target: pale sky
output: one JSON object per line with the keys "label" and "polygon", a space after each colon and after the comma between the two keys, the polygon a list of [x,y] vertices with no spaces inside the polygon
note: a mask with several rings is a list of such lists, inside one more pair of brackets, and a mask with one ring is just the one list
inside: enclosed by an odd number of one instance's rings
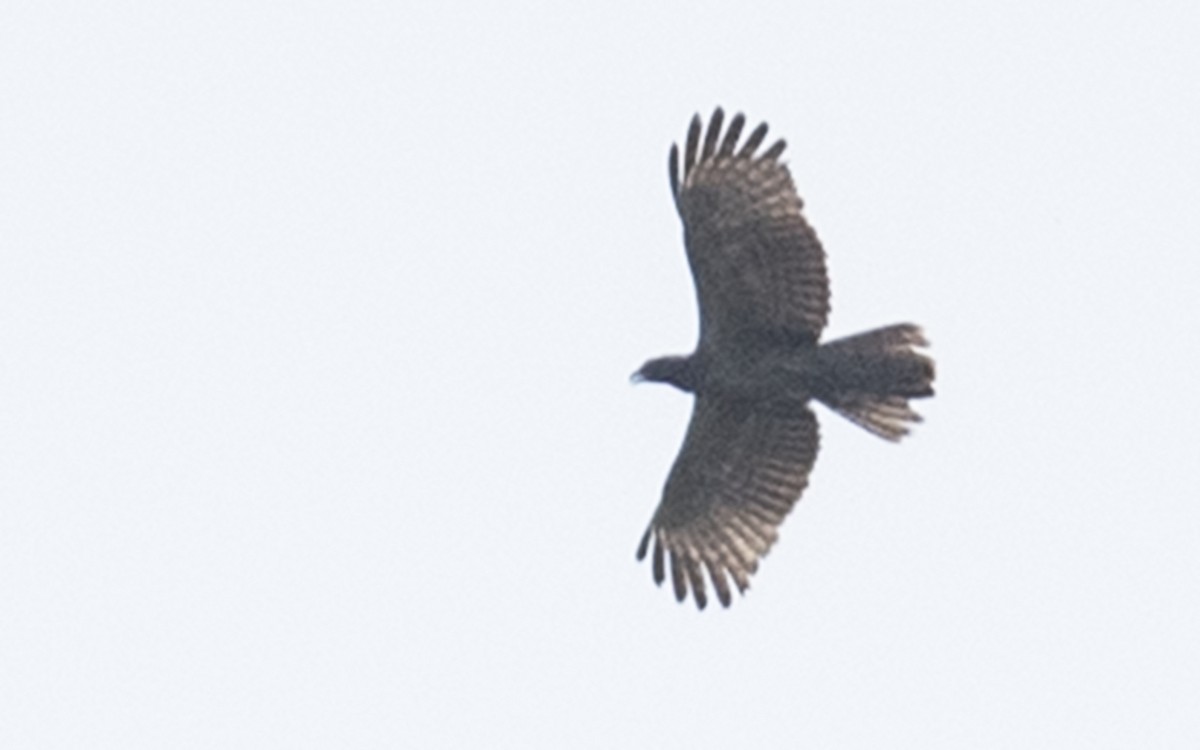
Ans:
{"label": "pale sky", "polygon": [[[7,3],[0,12],[0,740],[2,748],[1108,748],[1200,746],[1200,28],[1196,2],[838,3],[247,3]],[[809,487],[747,593],[728,610],[679,605],[633,557],[688,423],[689,396],[627,378],[647,357],[691,351],[697,331],[695,304],[666,173],[667,149],[716,104],[772,125],[827,253],[833,292],[832,337],[906,320],[924,326],[938,364],[937,398],[917,404],[927,421],[896,447],[821,409],[822,449]]]}

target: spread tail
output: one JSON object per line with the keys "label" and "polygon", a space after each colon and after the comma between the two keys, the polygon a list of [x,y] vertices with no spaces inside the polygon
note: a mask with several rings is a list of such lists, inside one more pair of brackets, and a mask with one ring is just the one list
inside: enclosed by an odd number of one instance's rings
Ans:
{"label": "spread tail", "polygon": [[908,404],[909,399],[933,396],[934,361],[913,348],[929,346],[919,327],[911,324],[897,324],[832,341],[819,347],[817,356],[818,374],[813,385],[813,395],[825,405],[866,429],[888,440],[897,441],[909,432],[909,423],[921,422],[921,418]]}

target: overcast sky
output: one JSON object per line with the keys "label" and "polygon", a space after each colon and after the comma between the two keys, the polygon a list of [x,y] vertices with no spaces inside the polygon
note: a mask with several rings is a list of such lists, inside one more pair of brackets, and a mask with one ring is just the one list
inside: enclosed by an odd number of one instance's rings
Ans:
{"label": "overcast sky", "polygon": [[[5,3],[0,16],[0,746],[7,748],[728,748],[1190,748],[1200,746],[1200,11],[1196,2],[839,3],[398,3]],[[810,485],[748,591],[729,611],[678,604],[633,557],[687,425],[691,398],[666,387],[628,383],[645,358],[690,351],[698,330],[694,299],[666,174],[666,155],[693,115],[719,104],[788,138],[787,160],[827,253],[834,297],[830,336],[908,320],[926,328],[938,363],[938,397],[918,404],[927,421],[896,447],[821,409],[823,447]]]}

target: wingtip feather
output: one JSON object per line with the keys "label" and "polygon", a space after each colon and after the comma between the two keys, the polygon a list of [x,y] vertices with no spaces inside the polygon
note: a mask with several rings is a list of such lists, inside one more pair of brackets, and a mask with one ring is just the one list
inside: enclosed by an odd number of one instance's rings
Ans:
{"label": "wingtip feather", "polygon": [[782,154],[786,148],[787,144],[785,139],[779,139],[765,152],[761,155],[760,160],[766,162],[777,160]]}
{"label": "wingtip feather", "polygon": [[743,145],[742,149],[738,153],[738,157],[752,157],[767,135],[768,129],[767,123],[763,122],[756,127]]}
{"label": "wingtip feather", "polygon": [[745,118],[743,114],[739,112],[733,118],[718,151],[719,157],[728,157],[732,155],[739,139],[745,122]]}
{"label": "wingtip feather", "polygon": [[696,164],[697,152],[702,126],[702,122],[697,112],[690,123],[685,145],[683,177],[685,181],[691,173]]}
{"label": "wingtip feather", "polygon": [[710,159],[715,152],[718,139],[720,135],[724,117],[723,108],[717,107],[712,114],[707,131],[705,135],[701,157],[701,161],[706,161]]}
{"label": "wingtip feather", "polygon": [[657,586],[661,586],[665,578],[665,569],[664,552],[660,541],[656,535],[655,539],[653,555],[653,578]]}
{"label": "wingtip feather", "polygon": [[652,532],[652,525],[647,528],[638,546],[636,554],[636,559],[641,562],[645,557],[647,553]]}
{"label": "wingtip feather", "polygon": [[686,598],[687,588],[683,566],[682,562],[678,554],[673,548],[669,550],[671,566],[671,571],[674,594],[677,601],[682,602]]}
{"label": "wingtip feather", "polygon": [[705,609],[707,605],[707,595],[703,575],[700,568],[698,560],[690,554],[684,557],[685,566],[687,575],[697,607],[701,611]]}
{"label": "wingtip feather", "polygon": [[678,205],[680,189],[679,188],[680,183],[679,166],[679,152],[677,144],[672,144],[669,155],[669,177],[672,195]]}

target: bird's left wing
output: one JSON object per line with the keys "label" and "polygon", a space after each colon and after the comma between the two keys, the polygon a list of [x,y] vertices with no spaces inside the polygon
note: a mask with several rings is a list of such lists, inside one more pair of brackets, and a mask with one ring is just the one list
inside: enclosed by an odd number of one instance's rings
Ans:
{"label": "bird's left wing", "polygon": [[749,586],[748,579],[776,539],[779,527],[804,490],[820,444],[816,417],[806,405],[790,402],[756,402],[698,395],[685,441],[668,477],[661,502],[638,548],[638,560],[645,558],[653,537],[653,576],[660,585],[666,577],[666,558],[669,558],[675,595],[682,602],[690,588],[699,609],[707,604],[703,566],[723,606],[731,603],[730,577],[741,592]]}
{"label": "bird's left wing", "polygon": [[827,322],[830,296],[823,249],[816,235],[802,214],[802,203],[787,167],[779,160],[786,143],[780,139],[760,154],[757,150],[767,135],[766,123],[760,125],[738,146],[745,120],[742,114],[734,116],[725,130],[723,110],[715,110],[705,132],[698,115],[692,120],[680,163],[680,150],[673,145],[669,160],[671,186],[684,227],[686,249],[695,284],[701,319],[699,349],[731,353],[754,341],[815,344]]}

